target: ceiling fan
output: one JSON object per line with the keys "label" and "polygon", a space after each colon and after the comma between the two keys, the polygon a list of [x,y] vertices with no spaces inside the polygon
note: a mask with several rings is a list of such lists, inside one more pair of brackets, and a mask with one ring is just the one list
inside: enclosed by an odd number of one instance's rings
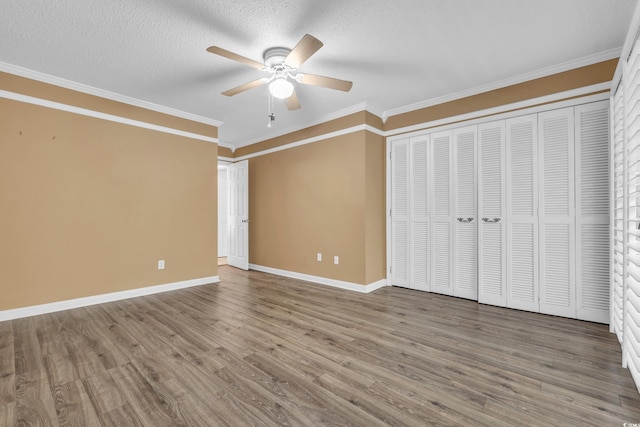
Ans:
{"label": "ceiling fan", "polygon": [[271,95],[280,99],[284,99],[288,109],[293,110],[300,108],[300,103],[296,94],[292,81],[303,84],[318,86],[339,90],[347,92],[352,88],[352,82],[318,75],[295,72],[301,65],[323,46],[322,42],[307,33],[293,49],[275,47],[265,50],[263,54],[263,63],[248,58],[216,46],[207,47],[208,52],[228,58],[271,74],[271,76],[258,79],[222,92],[223,95],[232,96],[256,87],[268,84]]}

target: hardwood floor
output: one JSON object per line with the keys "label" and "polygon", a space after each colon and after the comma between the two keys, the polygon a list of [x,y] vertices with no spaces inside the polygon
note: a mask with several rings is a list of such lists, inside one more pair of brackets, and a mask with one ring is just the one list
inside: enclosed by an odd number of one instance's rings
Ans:
{"label": "hardwood floor", "polygon": [[482,305],[475,302],[392,287],[365,295],[256,272],[245,272],[226,266],[219,268],[222,283],[0,323],[0,425],[160,426],[327,425],[380,426],[384,425],[523,426],[621,426],[625,423],[640,423],[640,396],[627,370],[620,367],[620,350],[616,338],[603,325]]}

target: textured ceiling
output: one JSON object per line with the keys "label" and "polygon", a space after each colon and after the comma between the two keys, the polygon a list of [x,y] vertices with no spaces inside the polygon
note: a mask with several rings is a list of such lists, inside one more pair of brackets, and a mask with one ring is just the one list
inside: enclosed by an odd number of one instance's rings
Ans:
{"label": "textured ceiling", "polygon": [[[119,94],[223,122],[219,134],[220,142],[238,147],[306,126],[363,103],[377,115],[409,105],[483,86],[597,54],[616,55],[622,45],[637,0],[397,0],[279,0],[3,0],[0,9],[0,61]],[[289,113],[281,100],[275,103],[276,120],[272,129],[267,129],[267,87],[259,87],[230,98],[220,92],[263,76],[263,72],[205,51],[214,44],[261,62],[263,50],[273,46],[293,47],[306,32],[321,40],[325,45],[301,67],[300,71],[354,81],[353,89],[348,93],[318,87],[298,86],[296,90],[303,108]]]}

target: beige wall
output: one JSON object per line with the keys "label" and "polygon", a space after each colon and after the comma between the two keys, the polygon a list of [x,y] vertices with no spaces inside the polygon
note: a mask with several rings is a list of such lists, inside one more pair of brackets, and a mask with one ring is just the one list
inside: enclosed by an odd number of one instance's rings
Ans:
{"label": "beige wall", "polygon": [[[258,265],[365,285],[384,278],[384,199],[384,140],[366,130],[353,133],[249,159],[250,217],[250,262]],[[317,252],[323,253],[323,262],[316,262]],[[334,255],[340,256],[340,265],[333,265]]]}
{"label": "beige wall", "polygon": [[[5,310],[217,275],[217,148],[216,144],[0,98],[0,310]],[[148,114],[158,119],[156,124],[170,126],[153,112],[139,111],[136,115],[140,120]],[[187,124],[182,129],[207,131],[197,124]],[[166,270],[157,270],[158,259],[166,260]],[[98,110],[103,102],[98,98],[91,101]],[[10,89],[6,79],[0,79],[4,89]],[[122,115],[135,107],[129,106]]]}
{"label": "beige wall", "polygon": [[386,153],[385,137],[370,133],[366,133],[367,139],[365,149],[366,196],[365,203],[365,240],[364,244],[365,252],[365,283],[369,284],[386,278]]}
{"label": "beige wall", "polygon": [[219,157],[232,158],[234,157],[234,153],[229,148],[225,147],[220,147],[219,145],[218,150],[218,155]]}

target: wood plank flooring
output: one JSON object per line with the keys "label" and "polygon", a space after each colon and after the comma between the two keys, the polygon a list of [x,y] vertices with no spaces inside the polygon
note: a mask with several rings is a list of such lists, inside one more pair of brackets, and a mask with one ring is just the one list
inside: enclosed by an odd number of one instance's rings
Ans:
{"label": "wood plank flooring", "polygon": [[365,295],[252,271],[248,273],[226,266],[219,268],[221,283],[0,323],[0,426],[28,425],[41,426],[309,426],[322,425],[381,426],[621,426],[625,423],[640,423],[640,396],[627,371],[620,366],[621,355],[617,339],[603,325],[482,305],[475,302],[399,288],[390,287]]}

